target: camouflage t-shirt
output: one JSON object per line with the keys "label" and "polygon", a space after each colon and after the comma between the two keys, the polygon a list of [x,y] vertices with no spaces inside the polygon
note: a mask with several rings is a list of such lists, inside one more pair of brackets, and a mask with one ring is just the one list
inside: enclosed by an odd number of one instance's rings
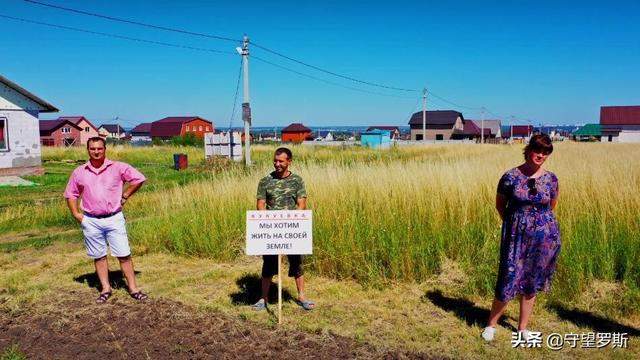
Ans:
{"label": "camouflage t-shirt", "polygon": [[266,206],[268,210],[295,210],[297,207],[297,198],[306,198],[307,196],[303,180],[300,176],[292,173],[288,176],[284,178],[278,178],[274,171],[271,174],[261,179],[259,183],[256,198],[266,200]]}

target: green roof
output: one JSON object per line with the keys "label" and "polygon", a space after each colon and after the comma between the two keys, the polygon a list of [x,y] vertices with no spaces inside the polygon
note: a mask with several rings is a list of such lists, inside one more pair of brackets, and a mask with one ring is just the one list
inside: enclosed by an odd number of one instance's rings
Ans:
{"label": "green roof", "polygon": [[572,133],[575,136],[601,136],[601,125],[599,124],[587,124]]}

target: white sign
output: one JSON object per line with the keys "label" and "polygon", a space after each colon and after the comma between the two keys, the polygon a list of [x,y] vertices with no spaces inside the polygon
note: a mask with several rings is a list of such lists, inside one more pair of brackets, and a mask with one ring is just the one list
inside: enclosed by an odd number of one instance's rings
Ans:
{"label": "white sign", "polygon": [[247,211],[246,226],[246,255],[263,255],[294,254],[299,255],[312,254],[312,210],[269,210],[267,211]]}

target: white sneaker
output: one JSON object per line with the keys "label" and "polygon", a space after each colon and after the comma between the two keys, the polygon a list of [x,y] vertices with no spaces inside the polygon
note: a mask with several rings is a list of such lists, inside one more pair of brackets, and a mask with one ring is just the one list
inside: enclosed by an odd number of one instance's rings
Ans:
{"label": "white sneaker", "polygon": [[490,342],[494,340],[496,329],[495,327],[490,327],[488,326],[484,328],[481,335],[484,340],[488,342]]}

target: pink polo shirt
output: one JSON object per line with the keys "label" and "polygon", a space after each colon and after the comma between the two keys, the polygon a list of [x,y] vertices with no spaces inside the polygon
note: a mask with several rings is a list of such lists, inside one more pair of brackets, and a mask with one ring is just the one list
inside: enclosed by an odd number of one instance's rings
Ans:
{"label": "pink polo shirt", "polygon": [[121,200],[124,182],[128,182],[131,184],[139,184],[146,180],[145,176],[129,164],[106,159],[100,168],[96,169],[88,162],[76,168],[71,175],[64,193],[64,197],[68,199],[76,199],[81,197],[82,201],[82,207],[85,212],[95,215],[102,215],[116,212],[121,209]]}

